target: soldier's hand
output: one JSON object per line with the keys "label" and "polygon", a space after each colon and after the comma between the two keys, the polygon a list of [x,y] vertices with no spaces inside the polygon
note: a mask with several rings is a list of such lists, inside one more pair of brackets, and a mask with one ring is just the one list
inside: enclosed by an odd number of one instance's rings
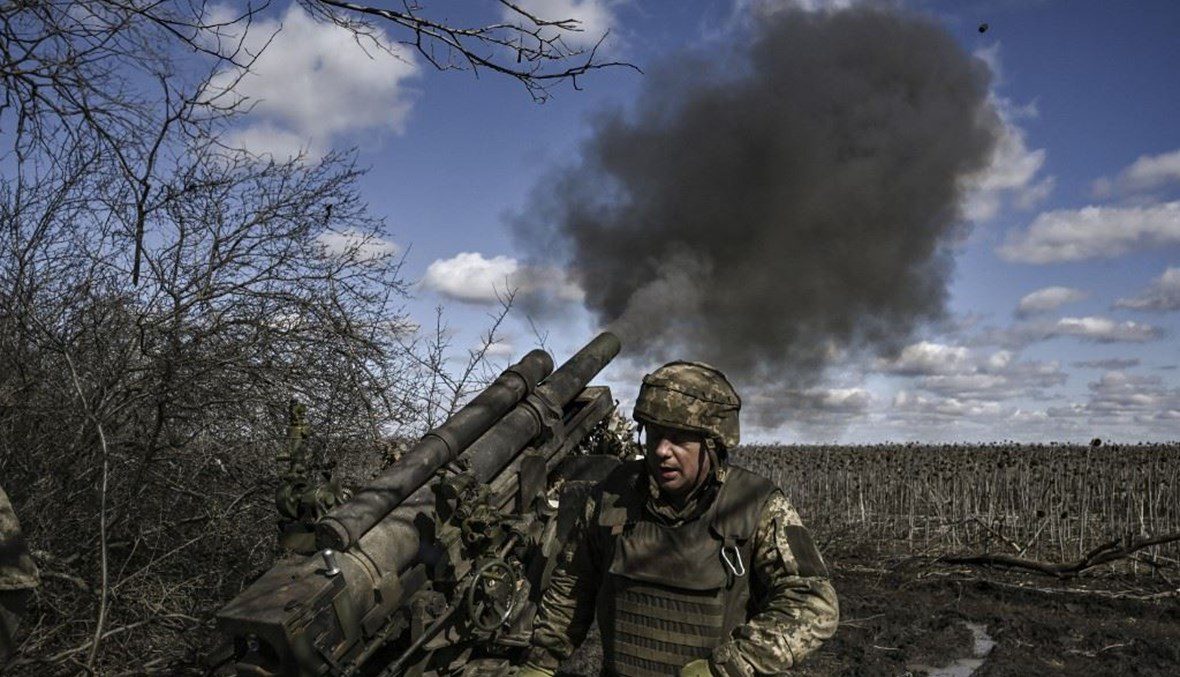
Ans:
{"label": "soldier's hand", "polygon": [[519,668],[516,673],[516,677],[554,677],[554,671],[527,665],[526,665]]}
{"label": "soldier's hand", "polygon": [[680,669],[679,673],[680,677],[712,677],[715,673],[713,672],[707,659],[697,659],[687,664]]}

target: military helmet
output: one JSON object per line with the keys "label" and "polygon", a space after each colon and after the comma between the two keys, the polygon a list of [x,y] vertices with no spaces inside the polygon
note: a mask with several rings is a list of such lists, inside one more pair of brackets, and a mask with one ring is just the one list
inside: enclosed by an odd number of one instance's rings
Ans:
{"label": "military helmet", "polygon": [[735,448],[739,441],[739,414],[741,400],[722,372],[702,362],[673,361],[645,376],[634,409],[633,418],[641,423],[700,432],[713,439],[725,449]]}

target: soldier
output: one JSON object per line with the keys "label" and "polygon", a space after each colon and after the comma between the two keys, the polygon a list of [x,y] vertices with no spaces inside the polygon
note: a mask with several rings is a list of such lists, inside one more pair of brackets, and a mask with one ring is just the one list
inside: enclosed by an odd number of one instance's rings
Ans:
{"label": "soldier", "polygon": [[7,496],[0,486],[0,668],[4,665],[15,648],[15,634],[29,597],[39,581],[37,570],[28,553],[14,512]]}
{"label": "soldier", "polygon": [[645,434],[645,459],[624,464],[593,490],[575,531],[565,545],[540,605],[527,662],[519,674],[531,677],[550,674],[580,645],[595,615],[602,635],[604,675],[759,675],[786,672],[836,631],[838,602],[822,558],[795,510],[772,482],[726,462],[728,450],[738,445],[740,399],[721,372],[700,362],[670,362],[644,378],[633,414]]}

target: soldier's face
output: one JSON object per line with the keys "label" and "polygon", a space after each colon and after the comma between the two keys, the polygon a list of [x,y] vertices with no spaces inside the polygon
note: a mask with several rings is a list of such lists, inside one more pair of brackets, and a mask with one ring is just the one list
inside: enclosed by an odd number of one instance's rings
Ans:
{"label": "soldier's face", "polygon": [[646,451],[645,457],[647,469],[663,493],[670,498],[681,498],[687,496],[702,480],[708,474],[708,461],[703,451],[704,436],[698,433],[655,425],[645,425]]}

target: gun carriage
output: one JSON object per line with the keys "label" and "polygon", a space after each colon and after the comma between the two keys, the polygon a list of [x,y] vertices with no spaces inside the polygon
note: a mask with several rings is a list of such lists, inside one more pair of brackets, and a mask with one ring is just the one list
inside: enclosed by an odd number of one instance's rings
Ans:
{"label": "gun carriage", "polygon": [[502,669],[527,645],[537,602],[581,503],[578,495],[617,466],[621,447],[616,443],[589,450],[615,411],[610,389],[588,384],[620,350],[618,338],[604,332],[554,371],[552,358],[542,350],[532,350],[439,427],[429,432],[383,473],[315,523],[315,554],[283,560],[259,577],[217,614],[219,629],[232,645],[226,661],[237,675],[335,675],[468,674]]}

